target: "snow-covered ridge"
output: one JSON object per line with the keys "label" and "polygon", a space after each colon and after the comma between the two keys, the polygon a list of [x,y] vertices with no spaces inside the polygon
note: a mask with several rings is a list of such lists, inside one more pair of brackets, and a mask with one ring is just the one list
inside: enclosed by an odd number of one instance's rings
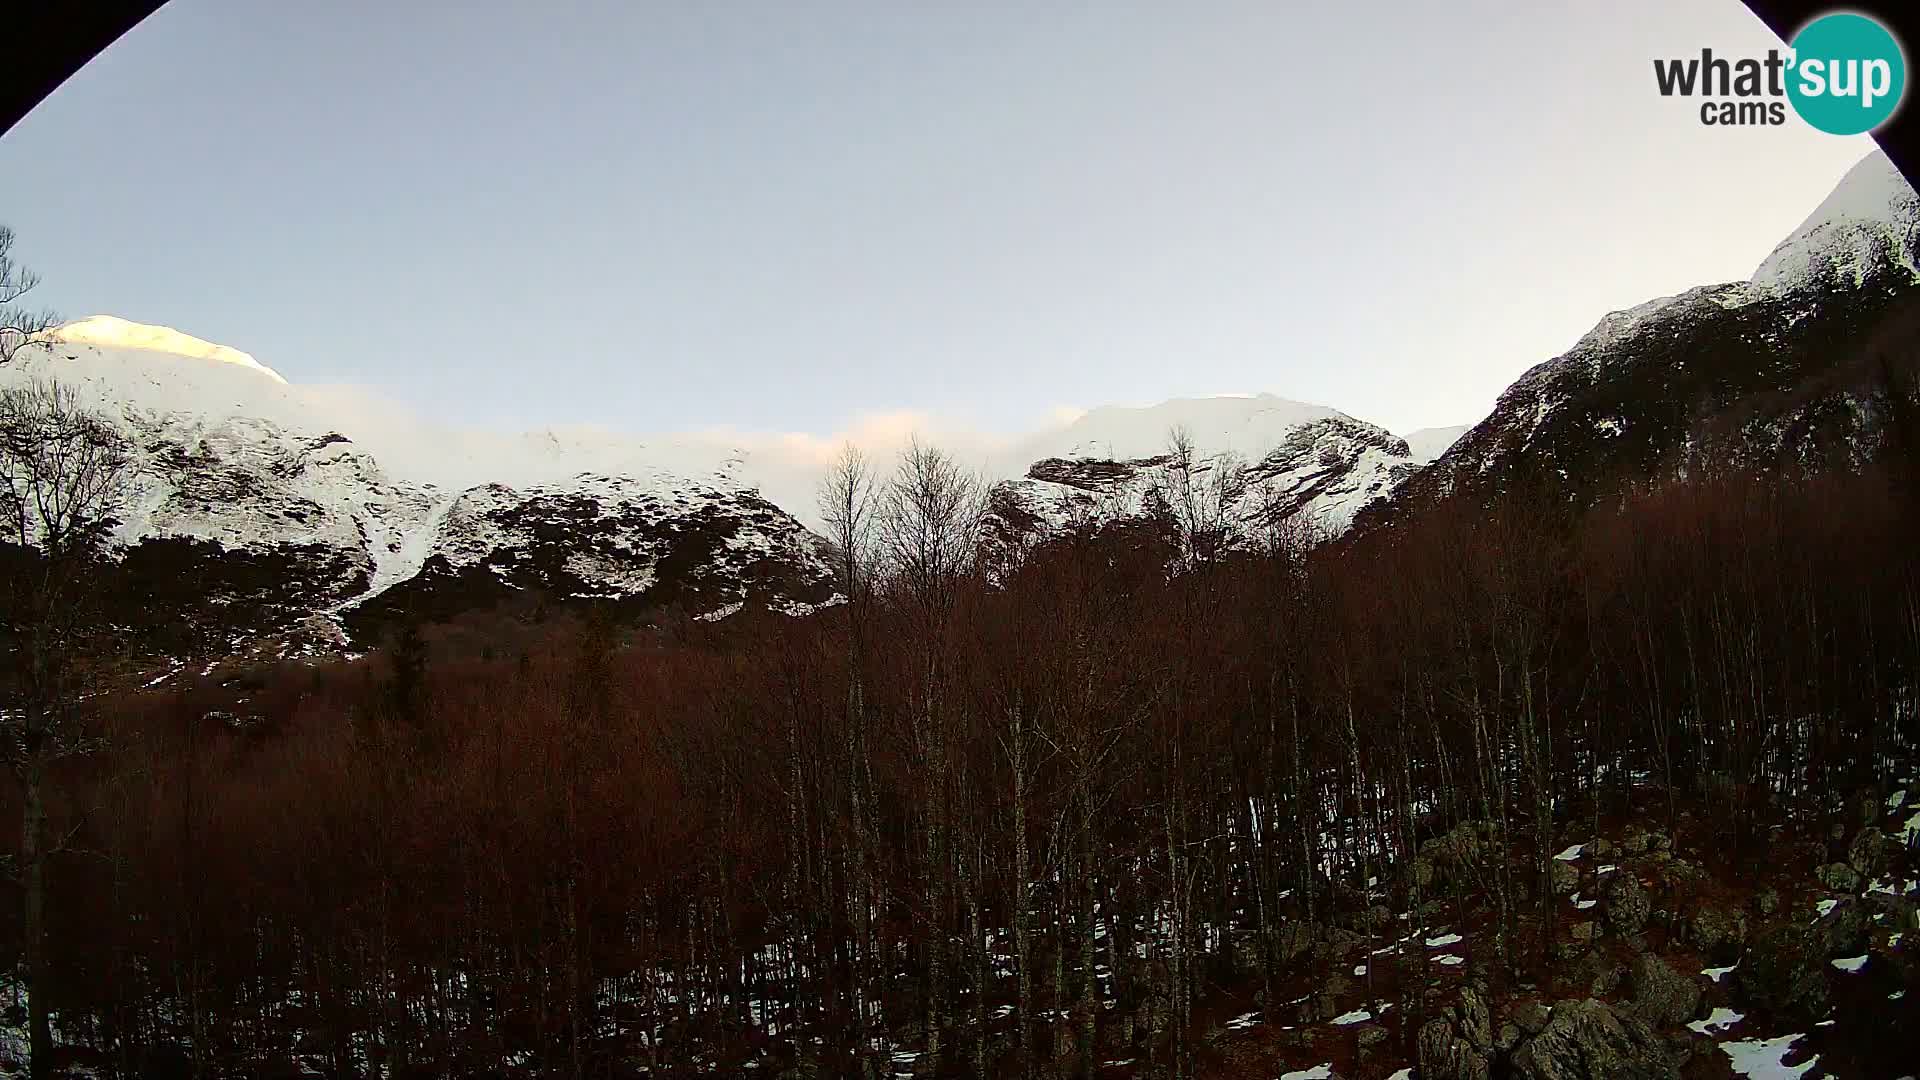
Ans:
{"label": "snow-covered ridge", "polygon": [[1883,151],[1876,150],[1856,164],[1822,203],[1757,268],[1750,281],[1780,294],[1831,281],[1857,286],[1875,270],[1901,268],[1911,277],[1920,278],[1920,268],[1916,268],[1916,248],[1920,246],[1920,196]]}
{"label": "snow-covered ridge", "polygon": [[1709,299],[1722,307],[1738,307],[1764,299],[1827,287],[1857,288],[1876,273],[1902,274],[1910,281],[1920,280],[1920,195],[1881,150],[1875,150],[1851,168],[1825,200],[1769,254],[1747,281],[1700,287],[1607,314],[1569,350],[1569,354],[1593,355],[1659,325],[1697,298]]}
{"label": "snow-covered ridge", "polygon": [[[1748,280],[1701,286],[1607,314],[1564,353],[1534,366],[1502,392],[1491,414],[1423,472],[1420,484],[1436,494],[1459,490],[1461,484],[1498,487],[1511,469],[1535,462],[1574,486],[1609,470],[1666,455],[1679,462],[1709,438],[1718,454],[1739,453],[1756,462],[1844,453],[1856,459],[1873,444],[1876,419],[1844,390],[1805,383],[1855,351],[1889,304],[1903,304],[1920,282],[1920,196],[1882,151],[1873,152],[1854,165],[1812,213],[1774,248]],[[1738,420],[1741,394],[1772,395],[1756,402],[1762,415]],[[1811,397],[1802,402],[1785,395],[1804,386]]]}
{"label": "snow-covered ridge", "polygon": [[1689,302],[1705,298],[1726,309],[1763,300],[1826,287],[1856,288],[1881,273],[1903,274],[1909,281],[1920,280],[1920,196],[1883,151],[1875,150],[1851,168],[1825,200],[1790,234],[1780,242],[1747,281],[1697,287],[1673,296],[1659,297],[1606,315],[1568,351],[1568,356],[1594,357],[1683,313]]}
{"label": "snow-covered ridge", "polygon": [[[1427,429],[1417,455],[1407,440],[1336,410],[1262,395],[1258,397],[1179,400],[1148,409],[1098,411],[1034,446],[1062,450],[1039,459],[1022,477],[1002,482],[993,490],[991,533],[1016,545],[1080,528],[1165,514],[1168,490],[1179,484],[1205,490],[1236,537],[1243,540],[1286,522],[1298,522],[1313,539],[1331,538],[1345,532],[1365,507],[1392,494],[1398,485],[1446,448],[1463,429]],[[1168,445],[1175,429],[1186,433],[1195,452],[1192,479],[1178,479],[1169,472]]]}
{"label": "snow-covered ridge", "polygon": [[[431,504],[453,492],[495,483],[518,489],[566,486],[582,475],[620,476],[670,487],[685,483],[754,490],[803,522],[813,523],[815,494],[825,460],[790,450],[779,436],[678,435],[654,436],[581,428],[508,433],[453,429],[429,423],[366,393],[292,384],[245,353],[170,330],[99,316],[64,326],[44,350],[28,350],[14,366],[55,377],[82,390],[94,404],[126,414],[201,426],[230,419],[270,423],[298,438],[340,433],[376,465],[384,481],[417,492]],[[1346,416],[1334,408],[1264,394],[1171,400],[1145,407],[1106,406],[1083,413],[1069,422],[958,455],[994,482],[1018,480],[1037,462],[1050,459],[1138,461],[1162,453],[1172,429],[1186,430],[1203,458],[1225,453],[1259,461],[1308,424]],[[1457,434],[1456,428],[1425,431],[1411,463],[1428,461]],[[888,450],[876,448],[883,465]]]}
{"label": "snow-covered ridge", "polygon": [[260,363],[248,354],[224,345],[215,344],[169,327],[137,323],[110,315],[96,315],[57,327],[48,334],[55,341],[76,344],[140,350],[233,365],[252,371],[283,385],[287,382],[280,374]]}
{"label": "snow-covered ridge", "polygon": [[1470,429],[1471,425],[1454,425],[1420,429],[1410,432],[1404,437],[1414,462],[1420,464],[1431,462],[1442,455]]}
{"label": "snow-covered ridge", "polygon": [[[292,384],[244,352],[169,329],[98,316],[65,326],[0,370],[0,383],[50,376],[72,387],[90,404],[120,418],[141,456],[142,476],[122,512],[117,538],[129,551],[151,540],[190,540],[277,563],[310,612],[333,618],[416,599],[422,590],[453,590],[486,605],[485,589],[536,590],[563,596],[621,599],[645,595],[705,612],[737,608],[750,597],[793,614],[831,601],[830,572],[810,523],[824,461],[792,451],[776,436],[687,435],[648,437],[595,429],[550,429],[514,434],[455,430],[431,424],[361,391]],[[1301,514],[1324,536],[1344,531],[1356,513],[1442,450],[1459,429],[1420,432],[1419,447],[1329,407],[1264,394],[1171,400],[1152,406],[1095,408],[1055,427],[957,455],[1001,486],[999,506],[1019,505],[1048,531],[1094,513],[1121,517],[1152,512],[1153,464],[1176,429],[1190,434],[1204,470],[1233,459],[1245,463],[1249,486],[1237,510],[1251,525]],[[1076,462],[1124,462],[1096,496],[1078,476]],[[888,450],[873,448],[884,471]]]}
{"label": "snow-covered ridge", "polygon": [[[618,600],[656,595],[695,613],[756,600],[777,611],[802,612],[830,599],[829,572],[816,537],[733,475],[739,459],[720,450],[639,440],[561,439],[550,434],[450,438],[369,414],[370,440],[362,443],[354,406],[288,383],[236,350],[131,332],[115,339],[169,344],[170,349],[84,344],[66,335],[21,351],[0,370],[0,385],[52,378],[74,389],[84,402],[117,419],[135,451],[138,475],[118,514],[117,542],[131,555],[153,541],[211,544],[164,557],[195,559],[251,595],[269,582],[283,617],[347,616],[403,585],[415,584],[402,606],[435,589],[454,598],[433,602],[436,610],[494,603],[505,591],[537,589],[554,595]],[[495,464],[516,465],[480,482],[438,484],[422,476],[476,479]]]}

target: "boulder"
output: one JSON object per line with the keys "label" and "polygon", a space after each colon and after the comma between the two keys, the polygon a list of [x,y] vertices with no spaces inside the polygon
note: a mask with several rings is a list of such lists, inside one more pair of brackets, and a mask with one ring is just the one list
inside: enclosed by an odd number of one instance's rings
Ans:
{"label": "boulder", "polygon": [[1456,1034],[1451,1024],[1443,1019],[1435,1019],[1422,1026],[1417,1037],[1419,1075],[1425,1080],[1489,1080],[1491,1073],[1489,1059]]}
{"label": "boulder", "polygon": [[1587,952],[1565,970],[1561,982],[1561,992],[1596,997],[1611,995],[1627,971],[1624,967],[1603,954],[1600,949]]}
{"label": "boulder", "polygon": [[1660,1027],[1680,1024],[1693,1018],[1699,1008],[1702,991],[1697,981],[1676,971],[1663,960],[1651,953],[1642,953],[1634,959],[1630,971],[1632,990],[1632,1010],[1635,1015],[1653,1026]]}
{"label": "boulder", "polygon": [[1299,1024],[1310,1025],[1330,1020],[1343,1012],[1335,995],[1321,991],[1310,994],[1299,1003]]}
{"label": "boulder", "polygon": [[1869,891],[1859,902],[1867,909],[1870,919],[1887,931],[1906,934],[1920,931],[1920,906],[1907,897]]}
{"label": "boulder", "polygon": [[1659,876],[1671,886],[1682,889],[1691,888],[1701,882],[1707,876],[1704,867],[1687,860],[1667,855],[1660,863],[1658,870]]}
{"label": "boulder", "polygon": [[1812,932],[1817,939],[1817,946],[1826,958],[1857,955],[1865,951],[1872,928],[1871,912],[1867,904],[1857,900],[1849,900],[1841,902],[1814,923]]}
{"label": "boulder", "polygon": [[1591,998],[1583,1001],[1567,1001],[1555,1004],[1547,1028],[1519,1048],[1512,1057],[1512,1075],[1523,1080],[1675,1080],[1680,1075],[1668,1049],[1658,1035],[1641,1020],[1615,1011],[1603,1002]]}
{"label": "boulder", "polygon": [[1422,844],[1420,855],[1426,858],[1443,877],[1450,877],[1458,868],[1476,865],[1484,860],[1487,842],[1498,834],[1498,826],[1492,821],[1467,821],[1460,824],[1448,833],[1429,839]]}
{"label": "boulder", "polygon": [[1697,909],[1687,921],[1688,937],[1710,961],[1717,965],[1734,962],[1747,939],[1748,929],[1746,915],[1738,909],[1723,908],[1709,905]]}
{"label": "boulder", "polygon": [[1771,1011],[1788,1019],[1809,1024],[1824,1017],[1829,1005],[1826,963],[1828,958],[1822,937],[1811,928],[1788,923],[1759,936],[1733,973],[1735,993],[1743,1003]]}
{"label": "boulder", "polygon": [[1673,1051],[1677,1065],[1684,1070],[1691,1059],[1698,1058],[1704,1060],[1715,1060],[1721,1057],[1716,1051],[1717,1043],[1711,1035],[1683,1029],[1668,1036],[1668,1042]]}
{"label": "boulder", "polygon": [[1315,934],[1312,926],[1303,921],[1292,921],[1282,925],[1275,934],[1274,948],[1281,962],[1289,962],[1311,950],[1315,942]]}
{"label": "boulder", "polygon": [[1580,873],[1571,863],[1559,860],[1552,860],[1549,871],[1550,885],[1553,894],[1557,896],[1569,895],[1579,887]]}
{"label": "boulder", "polygon": [[1493,1031],[1490,1010],[1482,992],[1471,986],[1462,988],[1459,1004],[1448,1011],[1455,1028],[1475,1049],[1483,1051],[1493,1044]]}
{"label": "boulder", "polygon": [[1370,1058],[1383,1047],[1389,1035],[1385,1028],[1377,1024],[1362,1024],[1355,1031],[1357,1056],[1363,1060]]}
{"label": "boulder", "polygon": [[1537,1001],[1529,1000],[1516,1005],[1512,1010],[1511,1019],[1520,1029],[1525,1036],[1537,1035],[1546,1028],[1550,1020],[1550,1014],[1546,1007]]}
{"label": "boulder", "polygon": [[1815,871],[1815,877],[1824,887],[1832,891],[1846,893],[1858,892],[1861,883],[1859,873],[1846,863],[1835,862],[1820,866]]}
{"label": "boulder", "polygon": [[1623,871],[1616,874],[1607,887],[1604,897],[1604,911],[1609,928],[1623,935],[1637,934],[1644,928],[1651,910],[1650,900],[1637,878]]}
{"label": "boulder", "polygon": [[1879,828],[1869,827],[1861,830],[1848,849],[1848,865],[1862,877],[1869,880],[1884,872],[1899,854],[1899,844],[1883,834]]}

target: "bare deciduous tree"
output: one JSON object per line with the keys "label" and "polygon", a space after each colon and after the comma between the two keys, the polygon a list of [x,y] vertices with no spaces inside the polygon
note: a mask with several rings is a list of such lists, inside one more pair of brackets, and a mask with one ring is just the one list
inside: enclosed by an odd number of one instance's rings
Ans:
{"label": "bare deciduous tree", "polygon": [[20,348],[44,339],[46,333],[59,324],[59,318],[52,311],[31,309],[19,301],[39,285],[41,279],[34,271],[16,262],[11,252],[16,238],[10,228],[0,224],[0,365],[11,361]]}
{"label": "bare deciduous tree", "polygon": [[1154,479],[1155,488],[1172,517],[1178,545],[1178,564],[1181,570],[1191,570],[1223,558],[1242,533],[1238,507],[1250,488],[1245,461],[1229,451],[1203,458],[1188,428],[1178,425],[1168,432],[1166,449]]}
{"label": "bare deciduous tree", "polygon": [[847,442],[831,465],[819,488],[817,501],[833,551],[841,586],[850,604],[858,604],[869,589],[875,532],[875,477],[871,462],[857,446]]}
{"label": "bare deciduous tree", "polygon": [[978,564],[984,484],[943,451],[915,440],[903,452],[896,473],[882,491],[875,525],[892,590],[904,607],[911,627],[917,684],[910,728],[915,748],[928,766],[923,794],[929,933],[926,966],[927,1058],[933,1070],[939,1071],[947,1013],[950,941],[946,928],[954,893],[955,854],[951,846],[952,778],[948,769],[953,757],[947,702],[953,614],[963,586]]}
{"label": "bare deciduous tree", "polygon": [[951,601],[955,585],[974,569],[979,547],[979,527],[984,508],[985,484],[944,451],[915,440],[903,451],[897,473],[882,491],[876,519],[877,535],[890,572],[903,594],[930,615],[942,614]]}
{"label": "bare deciduous tree", "polygon": [[53,762],[89,749],[79,714],[97,622],[89,600],[99,578],[95,566],[115,519],[113,514],[132,476],[133,460],[127,442],[106,418],[83,405],[68,386],[37,381],[0,390],[0,538],[17,549],[20,570],[6,579],[3,643],[13,699],[4,711],[4,751],[22,786],[21,876],[24,899],[24,964],[29,997],[32,1072],[35,1077],[47,1076],[51,1036],[45,981],[46,865],[67,841],[48,837],[45,789]]}
{"label": "bare deciduous tree", "polygon": [[820,484],[817,499],[846,604],[848,634],[844,656],[847,670],[845,719],[840,742],[846,773],[847,814],[853,839],[850,855],[853,882],[847,898],[848,922],[854,932],[851,1011],[854,1034],[863,1041],[874,994],[867,981],[875,947],[873,915],[876,906],[870,861],[875,844],[871,816],[871,777],[863,674],[865,669],[868,612],[873,593],[872,566],[875,559],[875,478],[872,463],[858,447],[846,442]]}

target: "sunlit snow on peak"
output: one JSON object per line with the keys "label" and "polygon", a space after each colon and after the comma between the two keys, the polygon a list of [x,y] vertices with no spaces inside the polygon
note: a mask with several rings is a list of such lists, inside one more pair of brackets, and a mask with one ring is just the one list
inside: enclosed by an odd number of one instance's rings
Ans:
{"label": "sunlit snow on peak", "polygon": [[136,349],[236,365],[256,371],[279,383],[287,383],[281,375],[255,360],[251,355],[224,345],[212,343],[169,327],[137,323],[109,315],[97,315],[65,324],[52,331],[51,338],[65,342],[97,346]]}

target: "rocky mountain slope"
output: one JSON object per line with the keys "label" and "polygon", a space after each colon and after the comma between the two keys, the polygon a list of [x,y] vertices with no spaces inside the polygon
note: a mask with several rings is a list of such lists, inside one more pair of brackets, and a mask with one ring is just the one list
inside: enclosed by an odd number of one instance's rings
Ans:
{"label": "rocky mountain slope", "polygon": [[[1425,429],[1409,440],[1334,409],[1260,395],[1172,401],[1144,409],[1105,408],[1091,412],[1062,430],[1024,444],[1020,451],[1033,463],[1022,476],[1000,482],[991,493],[990,529],[1005,543],[1028,543],[1080,527],[1180,516],[1168,503],[1186,501],[1189,492],[1206,505],[1205,513],[1230,533],[1243,536],[1288,522],[1298,523],[1309,537],[1325,538],[1343,533],[1362,508],[1385,497],[1447,447],[1463,428]],[[1171,454],[1170,436],[1184,431],[1193,449],[1184,467]]]}
{"label": "rocky mountain slope", "polygon": [[240,638],[254,631],[291,632],[307,645],[340,644],[395,619],[450,616],[532,593],[555,600],[612,601],[635,610],[675,607],[694,617],[730,613],[748,604],[796,613],[833,600],[829,572],[816,535],[720,468],[700,475],[630,464],[619,476],[583,472],[538,482],[454,485],[424,481],[411,461],[393,469],[337,427],[315,400],[243,353],[152,327],[94,318],[68,327],[50,347],[25,349],[0,372],[0,382],[56,378],[120,421],[136,452],[138,474],[116,533],[137,588],[154,614],[210,620]]}
{"label": "rocky mountain slope", "polygon": [[1891,439],[1909,438],[1920,316],[1920,196],[1879,151],[1853,168],[1834,191],[1745,281],[1700,287],[1608,315],[1569,351],[1528,371],[1501,395],[1493,411],[1402,490],[1386,517],[1426,497],[1529,491],[1580,506],[1626,482],[1721,465],[1768,468],[1845,466],[1871,456]]}
{"label": "rocky mountain slope", "polygon": [[[1035,448],[1026,474],[995,487],[991,523],[1001,540],[1014,545],[1084,526],[1178,518],[1168,494],[1201,491],[1220,527],[1241,538],[1289,521],[1310,539],[1338,537],[1357,521],[1375,523],[1400,517],[1425,500],[1456,494],[1483,498],[1502,492],[1582,507],[1609,490],[1690,469],[1844,467],[1872,457],[1894,439],[1920,446],[1920,290],[1920,195],[1878,151],[1862,160],[1746,281],[1702,287],[1608,315],[1569,351],[1528,371],[1502,394],[1488,418],[1470,428],[1428,429],[1403,438],[1334,410],[1269,397],[1173,402],[1147,410],[1098,410]],[[1167,434],[1175,427],[1189,430],[1196,453],[1182,477],[1167,453]]]}

